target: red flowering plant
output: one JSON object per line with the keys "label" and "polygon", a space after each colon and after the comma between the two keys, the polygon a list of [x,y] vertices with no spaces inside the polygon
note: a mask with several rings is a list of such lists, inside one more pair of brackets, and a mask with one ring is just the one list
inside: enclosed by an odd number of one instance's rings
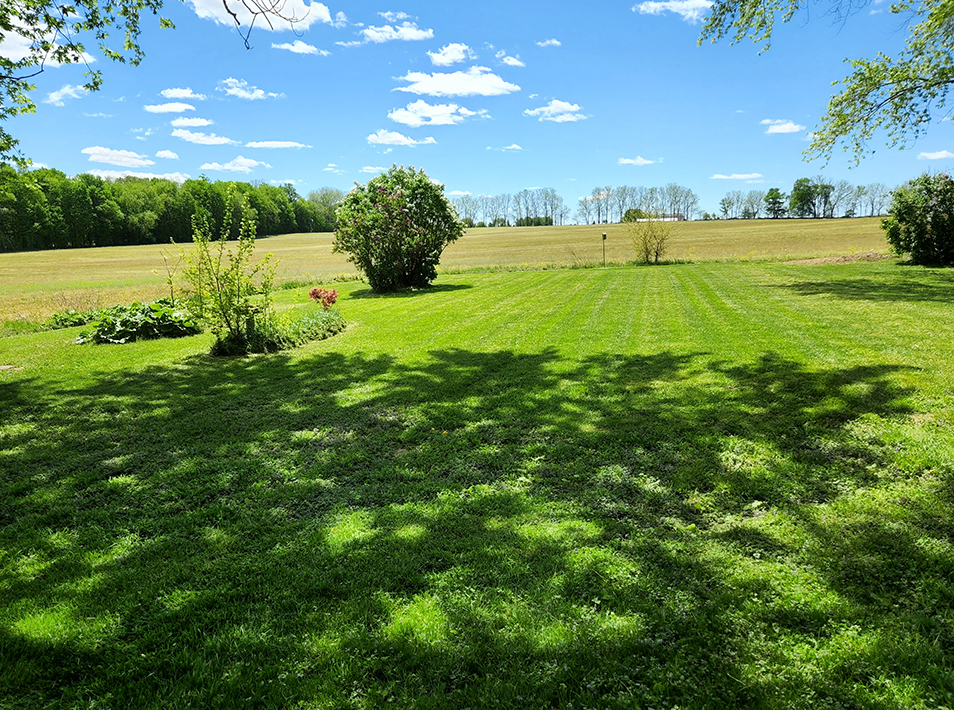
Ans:
{"label": "red flowering plant", "polygon": [[336,302],[338,297],[338,293],[336,289],[314,288],[309,291],[309,297],[320,304],[324,310],[329,310]]}

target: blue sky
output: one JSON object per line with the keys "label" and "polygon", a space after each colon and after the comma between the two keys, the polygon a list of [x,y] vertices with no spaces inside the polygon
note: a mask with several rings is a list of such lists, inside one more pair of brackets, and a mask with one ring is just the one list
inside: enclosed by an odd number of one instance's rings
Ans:
{"label": "blue sky", "polygon": [[[706,1],[553,3],[484,1],[479,3],[416,2],[327,5],[290,0],[286,7],[308,17],[294,29],[255,26],[248,50],[217,0],[169,2],[162,13],[175,23],[176,30],[160,30],[154,17],[144,18],[141,44],[147,55],[140,67],[119,66],[93,54],[105,80],[101,92],[82,92],[84,66],[50,67],[36,79],[37,114],[9,121],[7,128],[35,162],[73,174],[91,171],[108,177],[122,173],[295,184],[302,195],[326,185],[346,190],[393,163],[422,167],[452,195],[515,193],[525,188],[552,187],[573,207],[597,186],[661,186],[675,181],[700,195],[702,209],[714,212],[727,191],[776,188],[788,191],[797,178],[818,176],[860,184],[883,182],[890,188],[925,171],[954,171],[954,121],[938,122],[925,138],[901,151],[873,142],[878,151],[856,167],[848,154],[836,154],[828,165],[804,162],[801,154],[832,90],[831,82],[849,73],[843,59],[898,53],[906,33],[899,20],[876,1],[842,23],[816,5],[776,32],[770,51],[760,53],[753,43],[696,44]],[[14,54],[17,46],[8,39],[0,51]]]}

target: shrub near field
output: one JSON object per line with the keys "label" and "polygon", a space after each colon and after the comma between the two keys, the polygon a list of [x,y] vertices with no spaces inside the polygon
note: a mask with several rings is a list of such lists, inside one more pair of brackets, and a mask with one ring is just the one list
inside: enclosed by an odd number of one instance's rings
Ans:
{"label": "shrub near field", "polygon": [[[355,328],[294,353],[223,362],[204,355],[208,340],[149,341],[114,349],[70,347],[63,331],[0,340],[0,363],[23,369],[0,371],[0,707],[52,707],[480,708],[938,708],[954,703],[953,551],[954,427],[953,284],[947,273],[882,263],[816,267],[772,264],[714,264],[448,276],[423,293],[376,296],[361,282],[335,286]],[[309,298],[305,289],[280,295],[301,305]]]}

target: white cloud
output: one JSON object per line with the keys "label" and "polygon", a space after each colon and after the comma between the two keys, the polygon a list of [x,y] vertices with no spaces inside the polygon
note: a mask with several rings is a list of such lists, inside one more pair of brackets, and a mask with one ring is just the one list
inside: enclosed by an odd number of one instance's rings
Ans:
{"label": "white cloud", "polygon": [[413,22],[404,22],[401,26],[397,27],[390,25],[386,25],[379,27],[373,26],[365,28],[361,31],[362,41],[354,43],[338,43],[348,46],[356,44],[372,43],[379,44],[391,41],[418,41],[434,38],[434,33],[432,29],[421,29]]}
{"label": "white cloud", "polygon": [[694,24],[702,19],[713,3],[708,0],[665,0],[643,2],[633,6],[632,11],[642,14],[659,15],[669,11],[681,16],[683,20]]}
{"label": "white cloud", "polygon": [[409,86],[395,88],[396,91],[439,97],[450,96],[492,96],[509,94],[520,90],[519,86],[506,82],[486,67],[475,66],[465,71],[429,74],[421,72],[409,72],[397,80],[409,82]]}
{"label": "white cloud", "polygon": [[763,177],[763,175],[758,173],[751,173],[749,174],[732,174],[730,175],[716,174],[710,177],[710,179],[729,180],[745,180],[749,181],[756,180]]}
{"label": "white cloud", "polygon": [[520,145],[516,144],[512,144],[510,145],[505,147],[501,150],[508,151],[522,151],[523,149]]}
{"label": "white cloud", "polygon": [[145,156],[131,151],[111,149],[99,146],[83,148],[80,153],[88,155],[91,162],[98,162],[125,167],[142,167],[153,165],[154,161]]}
{"label": "white cloud", "polygon": [[916,158],[921,159],[933,160],[954,158],[954,154],[946,150],[935,152],[922,152]]}
{"label": "white cloud", "polygon": [[161,158],[174,160],[180,158],[175,152],[168,150],[161,150],[156,153],[156,157]]}
{"label": "white cloud", "polygon": [[409,104],[405,108],[392,110],[387,117],[393,121],[412,127],[420,127],[426,125],[454,125],[462,122],[467,118],[477,115],[486,115],[486,111],[482,110],[477,112],[471,111],[456,104],[442,104],[432,105],[423,100],[419,100]]}
{"label": "white cloud", "polygon": [[230,77],[219,82],[217,90],[224,91],[229,95],[246,100],[263,100],[267,98],[279,98],[284,96],[284,94],[268,93],[259,88],[249,85],[247,81]]}
{"label": "white cloud", "polygon": [[559,40],[551,38],[543,41],[536,42],[537,46],[542,47],[558,47],[563,46]]}
{"label": "white cloud", "polygon": [[559,100],[552,100],[547,106],[525,110],[523,114],[532,117],[536,117],[541,121],[548,121],[560,123],[567,122],[575,122],[588,118],[584,114],[580,113],[580,106]]}
{"label": "white cloud", "polygon": [[208,119],[203,118],[179,117],[171,121],[171,125],[176,128],[189,127],[204,127],[212,125],[214,122]]}
{"label": "white cloud", "polygon": [[526,67],[525,63],[519,59],[519,55],[515,57],[508,56],[505,51],[501,50],[494,56],[508,66],[521,67]]}
{"label": "white cloud", "polygon": [[248,173],[258,166],[263,166],[267,168],[272,168],[269,164],[261,161],[257,161],[239,156],[224,165],[216,162],[203,164],[199,169],[206,170],[211,170]]}
{"label": "white cloud", "polygon": [[176,102],[175,102],[156,105],[147,105],[143,107],[147,112],[154,113],[180,113],[191,110],[195,110],[195,107],[189,104]]}
{"label": "white cloud", "polygon": [[453,197],[457,197],[470,196],[473,194],[469,191],[454,190],[447,193],[448,196]]}
{"label": "white cloud", "polygon": [[641,156],[637,156],[635,159],[629,158],[621,158],[617,161],[619,165],[626,165],[643,166],[653,164],[657,161],[642,158]]}
{"label": "white cloud", "polygon": [[127,170],[121,171],[92,169],[86,172],[107,180],[114,180],[125,177],[136,177],[148,179],[158,178],[173,181],[178,183],[182,183],[190,178],[190,174],[184,174],[179,172],[159,174],[139,172]]}
{"label": "white cloud", "polygon": [[[333,20],[327,7],[321,3],[312,2],[306,5],[303,0],[285,0],[278,6],[282,15],[290,20],[283,20],[273,16],[270,22],[258,22],[255,26],[258,31],[280,31],[293,29],[300,32],[318,23],[337,25],[337,21]],[[235,26],[236,21],[226,10],[226,5],[220,0],[185,0],[198,16],[204,19],[210,19],[219,24]],[[245,28],[250,27],[254,18],[243,3],[228,3],[228,8],[235,12],[241,27]],[[342,18],[340,12],[338,22]],[[254,8],[257,3],[251,4]]]}
{"label": "white cloud", "polygon": [[192,143],[202,145],[215,145],[236,144],[237,142],[222,136],[218,136],[214,133],[208,134],[201,132],[195,132],[183,129],[174,129],[170,135]]}
{"label": "white cloud", "polygon": [[252,148],[277,149],[286,148],[311,148],[312,146],[293,141],[257,141],[253,142],[245,143],[245,147]]}
{"label": "white cloud", "polygon": [[48,94],[47,98],[42,101],[46,103],[61,107],[65,105],[64,99],[71,98],[82,98],[89,91],[81,86],[77,86],[66,84],[60,89]]}
{"label": "white cloud", "polygon": [[413,139],[400,133],[388,131],[384,129],[380,129],[375,133],[370,135],[366,138],[370,144],[377,145],[402,146],[409,146],[409,147],[426,144],[436,144],[436,141],[432,136],[419,141]]}
{"label": "white cloud", "polygon": [[437,52],[428,51],[427,53],[431,58],[433,64],[439,66],[448,66],[468,60],[477,58],[469,46],[461,43],[452,43],[445,46]]}
{"label": "white cloud", "polygon": [[805,126],[797,124],[790,120],[784,119],[764,119],[759,123],[770,127],[764,132],[767,134],[782,134],[799,132],[805,130]]}
{"label": "white cloud", "polygon": [[204,96],[206,95],[194,93],[191,88],[175,88],[165,89],[159,93],[166,99],[181,99],[204,100],[208,97]]}
{"label": "white cloud", "polygon": [[331,172],[335,174],[342,174],[344,171],[340,169],[337,165],[333,163],[329,163],[327,167],[323,168],[322,171],[327,172]]}
{"label": "white cloud", "polygon": [[298,54],[304,54],[326,56],[330,56],[331,53],[326,50],[320,50],[316,47],[299,40],[292,43],[272,44],[271,48],[286,50]]}
{"label": "white cloud", "polygon": [[294,186],[306,184],[300,180],[287,179],[289,180],[270,180],[269,182],[273,185],[279,186],[290,185]]}
{"label": "white cloud", "polygon": [[110,118],[114,115],[100,112],[97,113],[84,113],[84,116],[88,117],[105,118]]}
{"label": "white cloud", "polygon": [[365,166],[358,172],[365,173],[371,173],[376,174],[381,173],[386,171],[386,168],[381,167],[369,166]]}
{"label": "white cloud", "polygon": [[404,20],[409,20],[413,18],[405,12],[399,12],[387,11],[377,13],[389,23],[392,23]]}

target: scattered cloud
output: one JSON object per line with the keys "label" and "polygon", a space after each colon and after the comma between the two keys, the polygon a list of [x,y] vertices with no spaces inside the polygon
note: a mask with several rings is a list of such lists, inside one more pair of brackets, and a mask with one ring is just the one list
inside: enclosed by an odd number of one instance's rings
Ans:
{"label": "scattered cloud", "polygon": [[916,157],[919,159],[934,160],[954,158],[954,154],[946,150],[935,152],[922,152]]}
{"label": "scattered cloud", "polygon": [[190,174],[184,174],[179,172],[159,174],[126,170],[121,171],[92,169],[86,172],[106,180],[114,180],[126,177],[136,177],[148,179],[157,178],[182,183],[190,178]]}
{"label": "scattered cloud", "polygon": [[470,196],[473,194],[469,191],[454,190],[447,193],[448,197],[459,197]]}
{"label": "scattered cloud", "polygon": [[174,129],[170,135],[192,143],[202,145],[215,145],[236,144],[237,142],[222,136],[218,136],[214,133],[208,134],[201,132],[195,132],[183,129]]}
{"label": "scattered cloud", "polygon": [[476,56],[468,45],[460,43],[452,43],[445,46],[437,52],[428,51],[427,53],[430,57],[433,64],[437,66],[451,66],[451,65],[476,58]]}
{"label": "scattered cloud", "polygon": [[330,172],[336,174],[342,174],[344,171],[338,167],[335,163],[329,163],[327,167],[323,168],[322,171],[326,172]]}
{"label": "scattered cloud", "polygon": [[299,40],[297,40],[292,43],[284,43],[278,44],[274,43],[270,46],[275,49],[287,50],[293,53],[326,56],[330,56],[330,52],[326,50],[320,50],[316,47]]}
{"label": "scattered cloud", "polygon": [[559,40],[551,38],[543,41],[537,41],[536,45],[540,47],[559,47],[563,45]]}
{"label": "scattered cloud", "polygon": [[278,186],[290,185],[295,186],[306,184],[301,180],[297,180],[289,179],[287,180],[269,180],[270,184]]}
{"label": "scattered cloud", "polygon": [[715,174],[709,178],[711,179],[724,180],[743,180],[750,181],[759,179],[763,177],[763,175],[758,173],[751,173],[747,174],[733,174],[729,175]]}
{"label": "scattered cloud", "polygon": [[72,99],[81,98],[87,94],[88,90],[85,87],[66,84],[60,89],[48,94],[47,98],[42,101],[46,103],[61,107],[65,105],[64,99]]}
{"label": "scattered cloud", "polygon": [[807,127],[797,124],[791,120],[783,119],[765,119],[760,122],[760,125],[765,125],[769,126],[765,133],[768,134],[783,134],[800,132]]}
{"label": "scattered cloud", "polygon": [[132,151],[111,149],[100,146],[82,148],[81,153],[88,155],[91,162],[99,162],[124,167],[142,167],[153,165],[154,161],[143,155],[138,154]]}
{"label": "scattered cloud", "polygon": [[584,114],[580,113],[580,106],[563,101],[554,99],[548,105],[534,109],[528,109],[524,111],[524,115],[538,118],[539,121],[548,121],[560,123],[569,122],[574,122],[587,119]]}
{"label": "scattered cloud", "polygon": [[521,151],[524,149],[519,145],[514,143],[510,145],[503,148],[502,150],[507,151]]}
{"label": "scattered cloud", "polygon": [[653,0],[637,4],[632,7],[632,11],[642,14],[659,15],[670,12],[680,15],[684,21],[694,24],[700,21],[713,4],[710,0],[669,0],[657,1]]}
{"label": "scattered cloud", "polygon": [[370,166],[365,166],[358,172],[365,173],[371,173],[376,174],[381,173],[386,171],[386,168],[382,167]]}
{"label": "scattered cloud", "polygon": [[621,158],[617,161],[619,165],[626,165],[643,166],[653,164],[658,161],[650,160],[646,159],[640,156],[635,157],[637,158]]}
{"label": "scattered cloud", "polygon": [[279,98],[285,95],[268,92],[256,87],[249,85],[247,81],[230,77],[220,82],[217,90],[223,91],[227,94],[245,100],[263,100],[267,98]]}
{"label": "scattered cloud", "polygon": [[167,99],[177,99],[206,100],[207,97],[203,94],[197,94],[187,87],[188,88],[174,88],[166,89],[160,92],[161,96]]}
{"label": "scattered cloud", "polygon": [[495,55],[497,59],[508,66],[521,67],[526,67],[525,63],[519,59],[519,55],[515,57],[508,56],[504,50],[501,50]]}
{"label": "scattered cloud", "polygon": [[179,117],[171,121],[171,125],[176,128],[189,127],[204,127],[212,125],[214,122],[208,119],[193,117]]}
{"label": "scattered cloud", "polygon": [[423,100],[419,100],[409,104],[404,108],[392,110],[387,117],[395,122],[412,127],[419,127],[427,125],[452,125],[460,123],[470,117],[478,115],[487,116],[486,110],[472,111],[453,103],[432,105]]}
{"label": "scattered cloud", "polygon": [[312,146],[293,141],[258,141],[254,142],[245,143],[245,147],[250,148],[279,149],[286,148],[311,148]]}
{"label": "scattered cloud", "polygon": [[[333,20],[327,6],[321,3],[312,2],[306,5],[304,0],[284,0],[280,7],[281,14],[286,20],[273,15],[268,22],[255,24],[257,30],[268,31],[294,30],[301,32],[318,23],[329,24],[337,27],[343,16],[340,12],[337,19]],[[186,4],[192,7],[193,11],[202,19],[210,19],[219,24],[235,26],[237,20],[243,28],[250,27],[255,18],[243,3],[231,3],[227,5],[221,0],[186,0]],[[236,13],[237,19],[231,16],[227,9]],[[248,6],[255,7],[255,3]]]}
{"label": "scattered cloud", "polygon": [[377,14],[390,23],[393,23],[401,21],[415,19],[411,16],[404,12],[399,12],[388,11],[384,12],[380,12]]}
{"label": "scattered cloud", "polygon": [[144,110],[151,113],[181,113],[186,111],[195,110],[195,107],[189,104],[178,102],[172,102],[158,105],[148,105],[144,106]]}
{"label": "scattered cloud", "polygon": [[161,150],[156,153],[156,157],[161,158],[175,160],[180,157],[174,152],[169,150]]}
{"label": "scattered cloud", "polygon": [[492,96],[509,94],[520,90],[519,86],[505,81],[486,67],[475,66],[465,71],[429,74],[421,72],[409,72],[397,80],[410,82],[408,86],[395,88],[395,90],[421,95],[427,95],[437,97],[464,96]]}
{"label": "scattered cloud", "polygon": [[371,144],[376,145],[401,146],[406,146],[410,147],[427,144],[436,144],[436,141],[432,136],[419,141],[411,138],[400,133],[388,131],[384,129],[379,129],[376,133],[372,134],[367,137],[367,141]]}
{"label": "scattered cloud", "polygon": [[96,113],[84,113],[84,116],[88,117],[103,118],[112,118],[113,116],[112,114],[108,114],[100,112]]}
{"label": "scattered cloud", "polygon": [[203,164],[199,169],[206,170],[210,170],[249,173],[257,166],[263,166],[271,169],[270,165],[262,161],[257,161],[239,156],[229,162],[224,164],[215,162]]}
{"label": "scattered cloud", "polygon": [[360,33],[362,39],[349,42],[337,42],[339,46],[349,47],[358,46],[370,43],[380,44],[392,41],[419,41],[434,38],[434,33],[432,29],[422,29],[412,22],[405,22],[399,26],[386,25],[378,27],[374,26],[363,28]]}

